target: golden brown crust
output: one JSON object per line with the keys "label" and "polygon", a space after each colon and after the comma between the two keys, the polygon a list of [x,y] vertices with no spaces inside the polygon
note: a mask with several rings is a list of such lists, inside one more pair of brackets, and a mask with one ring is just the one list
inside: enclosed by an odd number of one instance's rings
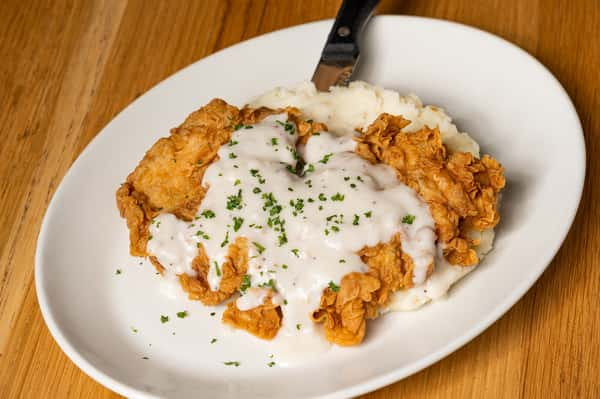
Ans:
{"label": "golden brown crust", "polygon": [[281,325],[282,317],[281,309],[278,305],[274,305],[269,296],[262,305],[248,310],[243,311],[238,309],[235,301],[228,303],[227,308],[223,314],[222,319],[223,322],[237,328],[245,330],[259,338],[270,340],[275,337]]}
{"label": "golden brown crust", "polygon": [[206,305],[218,305],[238,291],[243,277],[247,273],[248,257],[248,246],[247,239],[243,237],[238,237],[235,242],[229,245],[227,259],[220,267],[222,275],[220,285],[218,291],[211,291],[207,277],[210,263],[203,246],[199,246],[198,255],[193,259],[192,268],[197,271],[197,277],[191,277],[184,273],[178,276],[182,288],[188,293],[188,297],[193,300],[199,300]]}
{"label": "golden brown crust", "polygon": [[146,247],[148,239],[148,227],[155,212],[152,208],[148,206],[147,201],[144,195],[135,191],[130,183],[123,183],[117,191],[116,196],[117,206],[121,216],[126,219],[127,225],[129,231],[130,247],[130,253],[134,256],[147,256]]}
{"label": "golden brown crust", "polygon": [[377,307],[372,306],[375,296],[375,292],[380,288],[381,284],[377,278],[363,273],[354,272],[346,275],[341,280],[338,293],[329,288],[325,289],[321,298],[319,309],[313,312],[312,319],[316,322],[324,322],[325,337],[330,341],[342,346],[351,346],[362,342],[366,329],[366,318],[377,318]]}
{"label": "golden brown crust", "polygon": [[498,162],[486,155],[480,160],[467,153],[456,153],[448,156],[438,130],[425,127],[416,133],[405,133],[401,130],[411,123],[399,116],[381,114],[358,139],[357,153],[373,163],[382,162],[395,168],[400,179],[419,193],[428,204],[435,222],[439,241],[446,244],[445,255],[451,264],[468,265],[477,264],[479,260],[470,242],[466,237],[467,227],[483,230],[494,227],[500,221],[496,206],[498,193],[505,185],[502,168]]}

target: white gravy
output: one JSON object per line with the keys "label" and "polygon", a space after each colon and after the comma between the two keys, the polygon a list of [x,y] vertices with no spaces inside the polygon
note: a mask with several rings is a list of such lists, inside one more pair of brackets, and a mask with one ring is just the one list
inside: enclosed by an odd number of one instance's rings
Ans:
{"label": "white gravy", "polygon": [[[412,189],[398,181],[392,168],[384,165],[372,165],[354,153],[355,143],[351,137],[339,137],[323,132],[311,138],[306,146],[300,146],[296,155],[296,127],[282,114],[269,117],[255,125],[242,127],[233,133],[231,141],[218,150],[219,159],[208,167],[201,184],[210,187],[193,222],[183,222],[169,214],[161,214],[151,223],[148,249],[170,273],[196,275],[191,266],[199,244],[203,245],[210,260],[208,279],[211,290],[218,290],[221,278],[221,266],[227,257],[228,247],[239,235],[248,238],[250,257],[246,279],[251,285],[237,301],[237,306],[245,311],[259,305],[267,298],[268,288],[276,290],[273,301],[282,306],[283,324],[280,335],[309,334],[315,327],[308,315],[318,307],[323,290],[327,287],[337,288],[342,277],[351,272],[365,272],[367,267],[356,254],[361,248],[390,240],[395,233],[401,233],[403,251],[410,255],[415,263],[414,278],[415,286],[425,283],[427,268],[437,254],[435,227],[427,205]],[[306,162],[303,178],[292,172],[300,156]]]}

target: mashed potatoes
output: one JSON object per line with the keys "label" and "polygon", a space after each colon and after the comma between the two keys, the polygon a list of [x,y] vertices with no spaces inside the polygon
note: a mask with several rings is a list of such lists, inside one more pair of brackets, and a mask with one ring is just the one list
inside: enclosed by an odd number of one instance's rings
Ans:
{"label": "mashed potatoes", "polygon": [[[413,94],[402,96],[393,90],[388,90],[359,81],[354,81],[347,87],[332,87],[330,92],[318,92],[313,83],[307,82],[290,89],[278,87],[258,97],[248,104],[252,107],[284,108],[289,105],[298,108],[305,119],[312,119],[326,124],[331,132],[341,136],[357,134],[357,130],[364,130],[382,113],[401,115],[411,122],[403,131],[416,132],[425,126],[439,129],[443,143],[450,152],[469,152],[479,159],[479,145],[466,133],[460,132],[443,109],[431,105],[424,106],[419,98]],[[433,299],[437,299],[444,296],[452,284],[474,269],[474,267],[454,266],[447,263],[437,264],[435,270],[425,284],[395,293],[388,307],[389,310],[414,310]],[[494,229],[481,231],[471,230],[469,237],[480,242],[475,248],[480,260],[491,250],[494,237]]]}

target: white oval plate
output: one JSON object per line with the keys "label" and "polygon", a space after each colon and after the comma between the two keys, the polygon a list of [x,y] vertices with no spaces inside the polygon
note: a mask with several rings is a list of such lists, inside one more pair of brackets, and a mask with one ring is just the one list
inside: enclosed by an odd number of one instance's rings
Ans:
{"label": "white oval plate", "polygon": [[[453,288],[448,299],[429,304],[417,312],[389,314],[370,324],[366,342],[355,348],[338,348],[301,366],[268,368],[269,343],[221,326],[219,309],[213,318],[209,313],[214,310],[183,298],[167,299],[152,267],[128,256],[128,237],[125,223],[118,214],[113,193],[156,139],[165,135],[195,109],[217,96],[239,105],[277,85],[288,86],[310,78],[332,21],[323,21],[274,32],[237,45],[195,63],[154,87],[111,121],[78,158],[58,188],[47,211],[39,237],[36,258],[36,289],[45,321],[60,347],[88,375],[115,391],[133,397],[225,397],[249,399],[259,397],[348,397],[370,391],[417,372],[462,346],[494,322],[520,298],[544,271],[565,238],[578,207],[585,174],[585,150],[580,123],[570,99],[555,78],[536,60],[513,45],[497,37],[463,25],[422,18],[388,16],[374,18],[367,31],[358,78],[405,93],[414,91],[427,103],[444,106],[461,130],[469,132],[481,145],[503,163],[508,181],[495,248],[478,269]],[[240,367],[225,367],[222,361],[241,360]],[[176,318],[175,313],[185,309],[190,313],[186,319]],[[161,324],[160,315],[170,315],[170,322]]]}

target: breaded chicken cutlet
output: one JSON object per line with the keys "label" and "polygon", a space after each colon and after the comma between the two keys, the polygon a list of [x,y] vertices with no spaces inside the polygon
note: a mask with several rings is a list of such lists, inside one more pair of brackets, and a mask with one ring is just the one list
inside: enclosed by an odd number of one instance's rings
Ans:
{"label": "breaded chicken cutlet", "polygon": [[[395,169],[398,179],[416,191],[428,205],[434,221],[439,243],[444,244],[444,255],[451,264],[469,266],[477,264],[479,260],[473,248],[478,244],[467,237],[470,230],[483,231],[494,227],[499,221],[497,206],[498,195],[505,183],[502,167],[496,160],[486,155],[479,159],[468,153],[448,153],[437,129],[424,128],[414,133],[402,132],[410,122],[400,117],[382,113],[368,128],[357,136],[356,154],[372,163],[383,163]],[[148,257],[160,273],[166,270],[147,248],[150,222],[160,214],[169,213],[182,220],[192,221],[210,187],[203,185],[203,177],[208,167],[217,160],[219,147],[229,142],[236,126],[255,124],[270,115],[286,112],[297,127],[297,144],[305,144],[314,133],[328,130],[325,125],[302,120],[298,109],[236,108],[216,98],[189,116],[182,125],[171,130],[171,135],[156,142],[116,193],[117,205],[122,217],[126,219],[130,235],[130,253],[135,256]],[[364,273],[351,272],[343,277],[337,289],[327,288],[323,291],[319,307],[310,315],[314,322],[323,323],[326,339],[339,345],[356,345],[364,339],[367,319],[377,319],[381,308],[388,304],[393,293],[413,286],[413,259],[402,251],[400,234],[396,234],[389,241],[361,249],[358,254],[369,270]],[[228,248],[228,255],[220,270],[222,277],[218,291],[211,290],[208,278],[210,261],[202,245],[198,245],[197,255],[191,264],[197,275],[179,274],[179,282],[191,299],[199,300],[206,305],[217,305],[227,300],[239,291],[248,268],[248,240],[239,236]],[[235,301],[229,302],[223,316],[223,322],[245,330],[260,338],[269,339],[275,337],[282,323],[282,309],[268,297],[262,305],[246,310],[239,310]],[[435,268],[433,261],[428,270],[429,276]]]}

